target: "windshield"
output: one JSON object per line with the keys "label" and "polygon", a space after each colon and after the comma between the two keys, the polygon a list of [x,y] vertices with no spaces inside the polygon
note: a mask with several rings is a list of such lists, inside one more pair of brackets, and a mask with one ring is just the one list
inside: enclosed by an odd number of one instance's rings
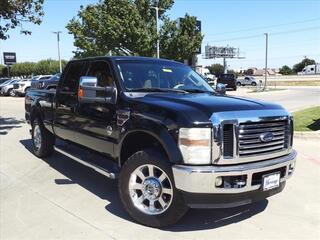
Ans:
{"label": "windshield", "polygon": [[168,91],[177,90],[176,92],[184,92],[179,90],[182,90],[190,92],[215,92],[206,81],[190,68],[184,65],[172,62],[173,63],[164,62],[158,61],[160,62],[130,61],[117,61],[117,66],[124,85],[127,91],[146,91],[151,90]]}

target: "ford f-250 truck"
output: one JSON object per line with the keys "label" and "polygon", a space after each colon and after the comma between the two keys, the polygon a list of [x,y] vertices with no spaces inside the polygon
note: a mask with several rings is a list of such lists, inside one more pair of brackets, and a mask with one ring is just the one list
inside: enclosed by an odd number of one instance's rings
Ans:
{"label": "ford f-250 truck", "polygon": [[[282,191],[288,178],[292,175],[295,167],[296,153],[292,148],[293,134],[293,120],[289,113],[279,105],[224,95],[224,85],[218,84],[215,91],[201,77],[190,68],[180,63],[167,60],[138,57],[97,57],[70,61],[61,75],[56,91],[38,90],[30,90],[25,97],[26,120],[30,123],[34,154],[39,157],[45,157],[57,151],[108,177],[118,179],[119,194],[124,207],[133,218],[140,223],[154,227],[160,227],[177,222],[189,208],[228,208],[247,204],[264,199]],[[83,149],[95,155],[80,154]]]}

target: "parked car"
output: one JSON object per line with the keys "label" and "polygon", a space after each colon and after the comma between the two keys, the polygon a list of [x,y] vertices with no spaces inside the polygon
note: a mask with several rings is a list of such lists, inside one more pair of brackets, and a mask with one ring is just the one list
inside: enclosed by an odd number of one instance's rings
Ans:
{"label": "parked car", "polygon": [[37,88],[42,89],[55,89],[59,82],[59,81],[61,74],[62,73],[58,73],[52,76],[52,77],[48,79],[40,80],[38,81]]}
{"label": "parked car", "polygon": [[251,76],[246,76],[243,78],[238,78],[236,83],[238,87],[239,86],[245,86],[249,85],[254,86],[261,85],[262,83],[262,81],[260,80],[258,80]]}
{"label": "parked car", "polygon": [[0,94],[1,92],[2,87],[3,87],[8,84],[9,84],[14,81],[16,81],[14,79],[10,79],[0,84]]}
{"label": "parked car", "polygon": [[225,89],[224,84],[217,84],[216,91],[188,66],[177,62],[167,60],[141,57],[97,57],[69,61],[62,74],[56,91],[32,89],[27,92],[25,99],[26,121],[31,124],[32,150],[37,157],[46,157],[56,151],[111,179],[118,179],[118,187],[120,198],[125,210],[138,222],[153,227],[160,227],[176,223],[187,212],[188,208],[230,208],[262,200],[283,190],[287,179],[292,176],[295,168],[296,151],[292,149],[293,129],[293,119],[285,109],[277,104],[258,101],[222,94]]}
{"label": "parked car", "polygon": [[5,82],[11,79],[9,78],[0,78],[0,85]]}
{"label": "parked car", "polygon": [[39,88],[39,81],[44,80],[50,79],[53,76],[51,75],[36,75],[38,76],[34,76],[31,80],[31,88]]}
{"label": "parked car", "polygon": [[217,84],[220,83],[225,85],[227,89],[231,89],[235,91],[237,90],[236,78],[234,74],[220,74],[217,79]]}
{"label": "parked car", "polygon": [[31,79],[24,79],[20,81],[13,84],[13,91],[15,95],[19,96],[23,96],[27,93],[26,92],[30,90],[31,86]]}
{"label": "parked car", "polygon": [[17,79],[15,80],[11,80],[6,84],[1,87],[1,95],[7,96],[11,95],[9,96],[15,96],[15,94],[13,90],[13,85],[14,83],[18,83],[20,80],[21,79]]}

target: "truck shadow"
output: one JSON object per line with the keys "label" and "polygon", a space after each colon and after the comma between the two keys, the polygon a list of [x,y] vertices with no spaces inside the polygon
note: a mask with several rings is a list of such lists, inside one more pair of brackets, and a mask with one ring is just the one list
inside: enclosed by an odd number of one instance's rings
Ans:
{"label": "truck shadow", "polygon": [[25,123],[25,121],[23,120],[19,120],[15,118],[9,117],[4,117],[0,116],[0,135],[4,135],[8,134],[8,131],[14,128],[20,128],[23,123]]}
{"label": "truck shadow", "polygon": [[[104,207],[110,213],[130,222],[134,222],[130,216],[126,212],[122,206],[121,201],[118,195],[117,185],[117,181],[111,180],[100,174],[80,164],[57,152],[56,152],[51,156],[46,158],[40,159],[65,176],[67,178],[54,180],[57,185],[77,184],[99,197],[111,203]],[[211,229],[217,228],[247,219],[254,215],[258,214],[264,210],[268,204],[268,200],[265,200],[260,202],[249,205],[227,209],[209,209],[202,210],[196,209],[192,209],[182,218],[180,222],[172,226],[162,229],[163,231],[178,232]],[[20,142],[28,151],[32,152],[32,143],[31,139],[20,140]]]}

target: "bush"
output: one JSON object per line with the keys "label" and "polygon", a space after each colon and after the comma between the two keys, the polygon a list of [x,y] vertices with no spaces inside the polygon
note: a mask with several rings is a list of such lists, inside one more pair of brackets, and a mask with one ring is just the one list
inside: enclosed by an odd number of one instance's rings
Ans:
{"label": "bush", "polygon": [[283,66],[279,69],[279,73],[283,75],[288,75],[293,74],[293,71],[289,66],[285,65]]}

